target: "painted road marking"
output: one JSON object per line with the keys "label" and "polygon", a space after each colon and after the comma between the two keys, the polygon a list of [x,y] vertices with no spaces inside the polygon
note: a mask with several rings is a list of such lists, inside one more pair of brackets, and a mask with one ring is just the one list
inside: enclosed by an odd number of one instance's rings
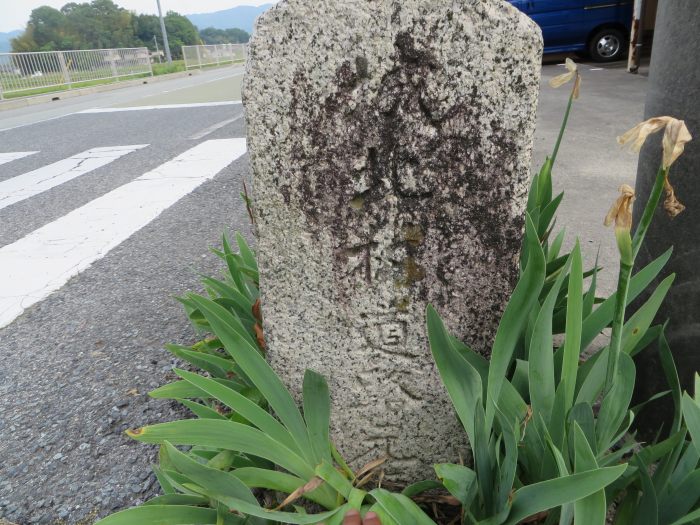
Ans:
{"label": "painted road marking", "polygon": [[201,139],[217,130],[222,128],[243,118],[245,114],[240,114],[240,115],[217,123],[189,137],[190,140],[197,140]]}
{"label": "painted road marking", "polygon": [[70,115],[70,113],[65,115],[59,115],[57,116],[30,122],[27,123],[0,129],[0,132],[3,132],[29,126],[46,122],[59,119],[64,117]]}
{"label": "painted road marking", "polygon": [[1,209],[36,195],[106,165],[127,154],[147,146],[148,145],[131,145],[127,146],[101,147],[91,149],[71,157],[0,182],[0,209]]}
{"label": "painted road marking", "polygon": [[218,102],[190,103],[182,104],[169,104],[145,106],[124,107],[102,108],[96,108],[84,110],[77,113],[78,114],[85,114],[108,113],[116,112],[139,111],[161,109],[177,109],[203,107],[223,106],[232,105],[239,105],[243,103],[240,101],[220,101]]}
{"label": "painted road marking", "polygon": [[0,153],[0,165],[16,160],[38,153],[38,151],[31,151],[29,152],[16,152]]}
{"label": "painted road marking", "polygon": [[153,170],[38,229],[21,239],[0,249],[0,328],[9,324],[27,308],[59,289],[71,278],[87,268],[136,232],[147,225],[161,213],[206,181],[212,178],[232,162],[246,153],[246,140],[240,138],[212,140],[203,142]]}

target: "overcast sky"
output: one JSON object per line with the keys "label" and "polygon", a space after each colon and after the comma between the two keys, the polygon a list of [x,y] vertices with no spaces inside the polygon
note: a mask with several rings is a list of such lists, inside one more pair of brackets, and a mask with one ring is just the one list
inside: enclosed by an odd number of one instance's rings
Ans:
{"label": "overcast sky", "polygon": [[[24,28],[30,13],[33,9],[42,5],[49,5],[56,8],[60,8],[71,0],[0,0],[0,32],[7,32],[12,30]],[[160,0],[163,11],[173,10],[183,14],[203,13],[226,9],[242,5],[260,5],[266,3],[274,3],[278,0],[198,0],[194,2],[190,0]],[[157,14],[156,0],[114,0],[116,4],[127,9],[142,13]],[[79,3],[90,0],[73,0]]]}

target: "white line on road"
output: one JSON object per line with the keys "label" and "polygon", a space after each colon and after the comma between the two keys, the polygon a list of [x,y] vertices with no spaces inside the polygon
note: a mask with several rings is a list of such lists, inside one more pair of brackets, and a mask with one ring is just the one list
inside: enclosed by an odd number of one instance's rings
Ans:
{"label": "white line on road", "polygon": [[76,114],[86,114],[107,113],[133,111],[141,111],[159,109],[177,109],[203,107],[223,106],[232,105],[239,105],[243,103],[240,101],[221,101],[217,102],[194,103],[180,104],[169,104],[145,106],[121,107],[99,108],[88,109],[79,112]]}
{"label": "white line on road", "polygon": [[33,125],[47,122],[59,119],[72,114],[73,113],[67,113],[63,115],[60,115],[26,123],[0,129],[0,132],[3,132],[17,129]]}
{"label": "white line on road", "polygon": [[197,140],[201,139],[217,130],[222,128],[243,118],[245,114],[240,114],[240,115],[217,123],[189,137],[190,140]]}
{"label": "white line on road", "polygon": [[36,230],[25,237],[0,249],[0,327],[8,325],[27,308],[59,289],[71,278],[85,269],[153,220],[161,213],[206,181],[210,179],[246,152],[246,139],[218,139],[201,143],[161,166]]}
{"label": "white line on road", "polygon": [[0,153],[0,165],[32,155],[38,153],[37,151],[31,151],[29,152],[16,152]]}
{"label": "white line on road", "polygon": [[91,149],[71,157],[0,182],[0,209],[1,209],[36,195],[106,165],[127,154],[147,146],[148,145],[132,145],[128,146],[100,147]]}

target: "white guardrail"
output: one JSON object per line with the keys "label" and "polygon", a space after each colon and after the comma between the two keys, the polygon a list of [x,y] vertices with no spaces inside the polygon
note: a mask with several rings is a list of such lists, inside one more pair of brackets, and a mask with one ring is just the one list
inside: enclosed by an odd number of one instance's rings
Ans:
{"label": "white guardrail", "polygon": [[73,88],[86,86],[92,81],[112,79],[118,80],[127,77],[153,74],[148,48],[128,48],[18,53],[0,53],[0,101],[6,95],[13,94],[15,96],[36,94],[44,88],[59,87]]}
{"label": "white guardrail", "polygon": [[186,69],[199,68],[228,63],[245,62],[247,54],[247,48],[246,44],[221,44],[217,45],[204,45],[182,46],[183,55],[185,63]]}

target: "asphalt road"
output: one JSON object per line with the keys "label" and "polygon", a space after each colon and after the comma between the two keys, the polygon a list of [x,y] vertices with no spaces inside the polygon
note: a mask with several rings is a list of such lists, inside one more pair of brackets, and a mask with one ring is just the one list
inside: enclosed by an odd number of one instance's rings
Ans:
{"label": "asphalt road", "polygon": [[[123,430],[179,417],[183,411],[168,403],[149,399],[145,393],[167,381],[173,361],[163,349],[164,342],[191,343],[195,337],[174,295],[200,289],[197,273],[217,273],[221,264],[208,248],[218,245],[222,231],[248,231],[248,220],[238,194],[249,170],[239,139],[245,136],[241,105],[224,103],[240,99],[241,68],[227,68],[169,81],[134,87],[0,113],[0,328],[0,401],[0,516],[17,523],[92,522],[94,516],[141,502],[157,489],[150,467],[156,456],[153,448],[128,440]],[[582,65],[584,81],[554,173],[555,186],[567,191],[558,224],[567,228],[569,245],[578,233],[590,265],[599,248],[606,271],[600,278],[603,291],[612,290],[617,259],[612,232],[604,229],[601,222],[622,182],[633,183],[637,158],[620,151],[614,138],[641,119],[647,78],[627,74],[618,66]],[[545,83],[564,69],[556,61],[544,67],[533,162],[537,167],[554,144],[568,94],[567,89],[553,90]],[[143,182],[162,184],[150,193],[138,189]],[[189,107],[157,108],[152,107],[187,103]]]}
{"label": "asphalt road", "polygon": [[[66,279],[74,273],[70,267],[59,276],[53,259],[49,269],[40,265],[54,245],[68,257],[72,249],[83,248],[78,262],[92,264],[0,329],[0,514],[14,523],[53,523],[60,519],[72,523],[140,502],[158,487],[149,469],[155,458],[153,448],[133,442],[123,434],[125,429],[182,416],[172,404],[150,400],[145,393],[165,382],[173,361],[162,345],[167,342],[191,343],[195,336],[174,295],[200,289],[198,273],[218,274],[220,263],[208,248],[219,245],[223,231],[248,231],[248,219],[239,197],[248,168],[246,156],[240,156],[228,141],[245,136],[240,104],[99,113],[75,113],[97,107],[141,107],[155,104],[178,104],[239,99],[240,70],[215,70],[193,77],[68,100],[0,115],[0,133],[0,152],[39,152],[0,165],[0,187],[39,170],[39,175],[15,187],[26,192],[25,186],[72,172],[60,163],[90,149],[134,145],[143,146],[87,173],[0,209],[0,310],[9,303],[7,288],[18,280],[8,276],[13,245],[21,252],[22,280],[37,279],[37,286]],[[148,173],[165,173],[188,181],[208,170],[217,172],[170,205],[150,221],[150,216],[111,235],[127,236],[118,246],[92,246],[84,242],[104,229],[90,204],[131,187],[134,199],[144,196],[137,179]],[[207,143],[227,150],[207,168],[208,152],[199,150],[184,173],[173,172],[173,159]],[[132,212],[106,218],[119,229]],[[44,242],[45,249],[26,254],[30,239]],[[65,220],[77,210],[83,210],[77,224]],[[56,240],[46,240],[53,224],[59,229]],[[154,202],[171,190],[170,186],[157,190]]]}

